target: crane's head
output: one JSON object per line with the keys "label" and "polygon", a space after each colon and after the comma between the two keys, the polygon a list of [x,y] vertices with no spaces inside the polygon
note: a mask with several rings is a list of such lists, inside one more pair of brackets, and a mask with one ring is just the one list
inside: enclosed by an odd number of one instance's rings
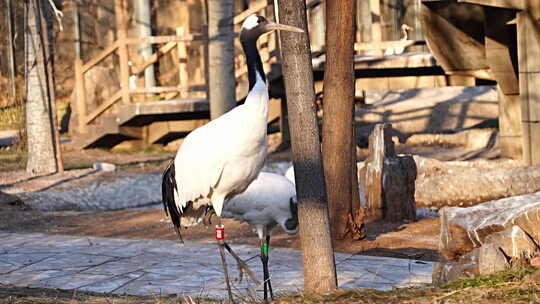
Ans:
{"label": "crane's head", "polygon": [[299,228],[298,213],[298,207],[296,199],[296,196],[292,196],[294,197],[291,197],[289,203],[290,211],[290,215],[291,217],[286,220],[284,225],[282,225],[283,231],[284,229],[287,233],[292,235],[297,233]]}
{"label": "crane's head", "polygon": [[302,29],[295,27],[272,22],[268,20],[264,17],[256,14],[253,14],[246,18],[242,25],[240,33],[240,39],[244,41],[247,40],[256,40],[263,34],[271,32],[275,30],[279,30],[295,32],[303,33],[304,31]]}

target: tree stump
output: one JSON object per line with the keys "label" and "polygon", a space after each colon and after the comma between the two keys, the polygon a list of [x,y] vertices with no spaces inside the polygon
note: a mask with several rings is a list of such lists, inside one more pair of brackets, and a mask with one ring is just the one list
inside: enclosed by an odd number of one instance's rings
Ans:
{"label": "tree stump", "polygon": [[360,181],[364,187],[364,193],[367,203],[366,210],[368,222],[382,219],[393,222],[405,221],[412,221],[416,220],[416,206],[414,197],[416,173],[416,165],[414,159],[410,156],[397,156],[395,152],[394,145],[391,136],[391,132],[392,128],[390,124],[377,124],[369,138],[369,155],[364,166],[360,172]]}

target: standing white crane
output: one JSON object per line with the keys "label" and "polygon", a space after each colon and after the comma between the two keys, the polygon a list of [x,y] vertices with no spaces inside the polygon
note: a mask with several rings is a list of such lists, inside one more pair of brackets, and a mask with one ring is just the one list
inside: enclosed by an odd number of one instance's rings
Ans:
{"label": "standing white crane", "polygon": [[[249,84],[249,91],[244,104],[236,107],[218,118],[194,130],[185,138],[174,159],[164,171],[162,183],[162,199],[165,211],[170,217],[177,233],[182,241],[180,228],[192,226],[201,222],[209,207],[213,207],[217,215],[221,216],[222,209],[225,201],[244,191],[257,176],[264,162],[267,151],[267,123],[269,95],[262,63],[256,44],[259,37],[264,34],[276,30],[303,32],[301,29],[271,22],[262,16],[251,15],[243,22],[240,34],[240,41],[246,56]],[[224,264],[226,278],[226,265]]]}
{"label": "standing white crane", "polygon": [[388,48],[385,51],[385,55],[398,55],[403,53],[407,47],[414,45],[414,41],[408,41],[408,32],[410,31],[414,31],[414,29],[406,24],[402,24],[401,29],[402,35],[399,41],[398,41],[401,45]]}
{"label": "standing white crane", "polygon": [[271,285],[268,267],[268,257],[270,238],[272,232],[278,225],[286,232],[291,235],[298,233],[298,214],[295,185],[284,176],[272,173],[262,172],[257,177],[242,194],[236,196],[227,202],[222,211],[223,218],[230,218],[247,223],[256,230],[260,241],[260,257],[263,265],[264,285],[264,300],[267,301],[269,289],[271,298],[273,299],[273,293]]}
{"label": "standing white crane", "polygon": [[247,60],[249,84],[249,91],[244,104],[238,106],[216,119],[190,133],[180,147],[174,160],[164,171],[162,185],[162,198],[165,210],[170,216],[176,230],[180,236],[180,226],[189,227],[201,222],[208,207],[212,207],[219,217],[225,201],[244,191],[257,176],[264,162],[267,151],[267,120],[269,96],[262,64],[255,42],[261,35],[277,29],[298,32],[304,31],[295,27],[274,23],[261,16],[251,15],[243,23],[240,34],[240,38]]}

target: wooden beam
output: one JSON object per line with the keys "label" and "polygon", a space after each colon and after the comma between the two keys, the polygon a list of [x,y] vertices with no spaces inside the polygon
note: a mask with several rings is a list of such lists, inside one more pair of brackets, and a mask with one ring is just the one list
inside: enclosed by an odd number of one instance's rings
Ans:
{"label": "wooden beam", "polygon": [[84,80],[84,72],[82,62],[80,59],[75,59],[75,88],[76,92],[75,109],[77,114],[78,120],[78,133],[86,133],[86,102],[85,97],[86,99]]}
{"label": "wooden beam", "polygon": [[154,87],[148,88],[134,88],[127,91],[131,94],[155,94],[171,92],[180,92],[185,91],[183,92],[192,91],[204,91],[206,88],[206,86],[183,85],[183,86]]}
{"label": "wooden beam", "polygon": [[380,4],[380,0],[370,0],[370,6],[372,17],[372,43],[374,46],[374,51],[375,55],[382,55],[382,50],[380,47],[382,40],[382,34],[381,17]]}
{"label": "wooden beam", "polygon": [[203,35],[199,34],[185,34],[180,36],[176,35],[177,36],[155,36],[131,38],[127,38],[126,41],[127,44],[160,44],[172,42],[189,41],[195,41],[203,39]]}
{"label": "wooden beam", "polygon": [[[188,59],[187,50],[187,46],[185,41],[177,41],[178,67],[178,83],[180,87],[188,85],[188,68],[187,63]],[[178,27],[176,32],[178,36],[184,36],[184,27]],[[183,90],[179,93],[181,98],[187,98],[188,96],[187,91]]]}
{"label": "wooden beam", "polygon": [[140,74],[140,73],[144,72],[145,68],[150,65],[158,61],[160,57],[161,57],[171,51],[177,44],[176,42],[169,42],[161,47],[154,53],[144,62],[139,65],[135,66],[137,67],[132,68],[132,73],[136,75]]}
{"label": "wooden beam", "polygon": [[111,96],[91,113],[85,118],[85,123],[88,124],[90,123],[102,113],[119,100],[122,96],[122,91],[120,90]]}
{"label": "wooden beam", "polygon": [[355,51],[360,51],[378,49],[398,48],[402,47],[404,48],[416,45],[425,45],[425,40],[397,40],[395,41],[382,41],[378,43],[363,42],[355,43],[354,48]]}
{"label": "wooden beam", "polygon": [[122,101],[125,105],[130,102],[129,91],[129,65],[128,50],[126,42],[127,38],[127,19],[126,15],[127,5],[126,0],[115,0],[115,14],[118,43],[119,62],[120,68],[120,82]]}
{"label": "wooden beam", "polygon": [[459,0],[456,2],[459,2],[475,4],[494,7],[504,8],[521,10],[525,8],[525,5],[524,1],[531,1],[529,0]]}
{"label": "wooden beam", "polygon": [[84,73],[86,72],[94,66],[98,64],[118,48],[118,44],[116,40],[114,43],[109,46],[99,53],[99,54],[82,66],[82,72]]}
{"label": "wooden beam", "polygon": [[235,16],[234,15],[233,24],[236,25],[242,23],[246,18],[252,14],[256,13],[261,10],[267,7],[269,5],[268,4],[267,0],[261,0],[259,1],[254,3],[250,3],[250,7],[246,10],[239,14]]}
{"label": "wooden beam", "polygon": [[522,11],[517,13],[517,29],[519,72],[519,84],[522,114],[523,140],[523,150],[524,162],[529,165],[535,165],[540,164],[540,97],[537,92],[540,85],[540,29],[538,24],[527,11]]}

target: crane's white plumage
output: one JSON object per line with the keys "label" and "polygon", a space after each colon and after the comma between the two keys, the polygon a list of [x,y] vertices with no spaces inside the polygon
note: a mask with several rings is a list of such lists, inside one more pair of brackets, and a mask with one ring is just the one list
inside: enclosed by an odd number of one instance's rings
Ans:
{"label": "crane's white plumage", "polygon": [[260,239],[262,239],[271,233],[274,228],[279,225],[284,231],[290,234],[296,234],[298,231],[298,224],[296,195],[295,186],[285,177],[281,175],[272,173],[262,172],[249,186],[246,191],[228,201],[223,210],[222,216],[226,218],[231,218],[241,221],[246,222],[255,229]]}
{"label": "crane's white plumage", "polygon": [[268,90],[261,60],[256,44],[257,40],[262,34],[278,29],[301,32],[300,29],[270,22],[262,16],[252,15],[243,24],[240,34],[240,40],[244,50],[248,69],[249,91],[244,104],[236,107],[220,117],[193,131],[187,136],[179,149],[175,158],[164,171],[162,186],[162,198],[165,210],[169,214],[178,234],[181,226],[189,227],[200,222],[209,208],[213,208],[219,217],[225,201],[244,191],[257,176],[265,160],[267,149],[267,140]]}

